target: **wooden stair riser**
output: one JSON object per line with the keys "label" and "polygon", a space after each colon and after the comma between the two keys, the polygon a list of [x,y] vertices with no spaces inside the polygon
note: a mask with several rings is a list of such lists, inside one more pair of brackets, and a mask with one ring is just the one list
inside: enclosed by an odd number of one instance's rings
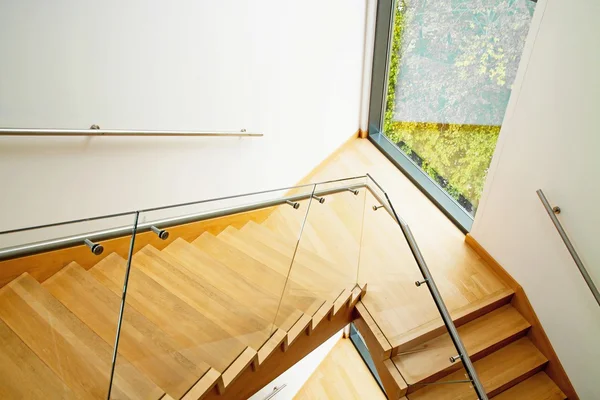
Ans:
{"label": "wooden stair riser", "polygon": [[[397,341],[392,351],[392,356],[404,351],[410,350],[412,348],[447,332],[447,329],[440,317],[427,324],[421,325],[417,329],[407,332],[401,339]],[[453,322],[457,328],[496,309],[510,303],[511,299],[514,294],[512,290],[505,290],[492,297],[488,298],[481,306],[469,306],[464,309],[455,310],[452,314]]]}
{"label": "wooden stair riser", "polygon": [[[472,361],[476,361],[526,335],[530,325],[511,305],[506,305],[459,327],[458,332],[465,347]],[[398,369],[409,385],[419,385],[440,380],[445,376],[463,368],[461,362],[452,363],[448,358],[458,353],[448,333],[446,333],[412,348],[405,353],[398,354],[392,358]]]}
{"label": "wooden stair riser", "polygon": [[[495,396],[541,371],[547,365],[547,360],[531,342],[526,336],[475,362],[474,366],[481,382],[490,398]],[[411,389],[416,389],[409,397],[414,400],[434,399],[438,400],[471,398],[475,393],[470,385],[440,384],[445,381],[451,381],[464,379],[466,373],[463,369],[447,376],[433,385],[420,385]]]}

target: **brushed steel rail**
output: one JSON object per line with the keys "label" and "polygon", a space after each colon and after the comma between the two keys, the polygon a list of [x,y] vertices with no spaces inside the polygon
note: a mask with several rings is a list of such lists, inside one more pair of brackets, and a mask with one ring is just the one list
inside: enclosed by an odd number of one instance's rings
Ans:
{"label": "brushed steel rail", "polygon": [[560,210],[560,208],[553,208],[543,192],[542,189],[538,189],[536,192],[548,214],[555,226],[558,232],[586,283],[599,306],[600,306],[600,293],[584,265],[578,254],[556,215],[556,210]]}
{"label": "brushed steel rail", "polygon": [[246,132],[243,128],[241,131],[213,131],[175,130],[130,130],[108,129],[44,129],[22,128],[0,128],[0,136],[35,137],[49,137],[53,136],[70,137],[94,137],[98,136],[121,137],[182,137],[186,136],[193,137],[260,137],[265,136],[261,133]]}
{"label": "brushed steel rail", "polygon": [[[132,224],[120,227],[82,234],[9,247],[0,250],[0,261],[81,245],[87,240],[95,243],[107,240],[130,235],[133,228]],[[311,198],[313,192],[310,193],[279,197],[279,198],[199,213],[141,223],[137,227],[137,234],[152,231],[152,227],[166,228],[246,212],[267,208],[284,204],[297,202]],[[323,199],[327,196],[338,193],[346,192],[350,189],[357,189],[367,186],[362,183],[318,190],[313,193]],[[34,227],[9,231],[0,232],[6,234],[36,229]],[[161,208],[137,211],[142,212],[168,208],[169,207],[159,207]],[[102,219],[102,217],[75,221],[88,221]],[[116,215],[133,215],[135,212],[115,214]],[[64,223],[46,225],[49,226],[58,226]]]}

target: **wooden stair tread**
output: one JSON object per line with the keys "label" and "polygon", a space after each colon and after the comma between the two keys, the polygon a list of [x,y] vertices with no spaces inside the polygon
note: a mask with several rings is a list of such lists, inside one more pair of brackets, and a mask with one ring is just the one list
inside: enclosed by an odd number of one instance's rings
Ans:
{"label": "wooden stair tread", "polygon": [[[283,254],[287,254],[296,249],[294,260],[303,267],[306,268],[328,280],[336,282],[341,279],[346,280],[351,274],[347,265],[334,262],[320,254],[319,250],[313,250],[307,244],[306,234],[302,236],[298,243],[297,240],[291,241],[285,241],[271,230],[262,225],[250,221],[242,227],[239,231],[251,234],[263,243]],[[355,263],[355,266],[358,262],[358,258]]]}
{"label": "wooden stair tread", "polygon": [[7,399],[57,399],[75,399],[76,397],[65,383],[7,326],[4,322],[0,319],[0,374],[1,378],[0,391],[0,398]]}
{"label": "wooden stair tread", "polygon": [[334,273],[332,263],[308,266],[311,262],[301,257],[292,259],[294,255],[292,246],[292,252],[287,252],[282,249],[278,249],[272,246],[276,243],[263,236],[260,232],[253,232],[241,229],[242,230],[228,230],[228,232],[253,246],[259,250],[268,253],[269,257],[278,261],[289,270],[290,281],[299,283],[299,291],[304,290],[308,293],[314,293],[320,296],[327,296],[327,300],[333,296],[337,296],[343,287],[348,286],[351,282],[338,273]]}
{"label": "wooden stair tread", "polygon": [[[280,302],[283,285],[280,289],[280,293],[275,295],[246,279],[244,275],[240,274],[214,258],[200,248],[181,239],[177,239],[160,252],[153,248],[146,248],[142,251],[152,252],[157,256],[164,257],[165,253],[174,257],[189,271],[195,274],[199,279],[217,289],[229,298],[233,299],[241,307],[246,307],[262,320],[272,324],[276,321],[280,323],[291,320],[296,320],[301,317],[302,311],[290,306],[289,302],[284,303]],[[284,325],[279,327],[285,330],[289,329],[292,325]]]}
{"label": "wooden stair tread", "polygon": [[258,249],[267,250],[271,257],[278,260],[289,268],[293,258],[295,269],[304,271],[316,280],[326,280],[330,278],[317,271],[307,266],[301,261],[293,257],[298,256],[295,252],[296,248],[296,244],[283,244],[278,240],[274,240],[264,234],[263,230],[252,224],[246,224],[242,229],[236,230],[229,230],[229,232],[245,241],[255,245]]}
{"label": "wooden stair tread", "polygon": [[[504,305],[508,304],[515,292],[512,289],[507,288],[499,291],[479,300],[475,301],[457,309],[449,310],[455,325],[458,327]],[[446,328],[441,318],[441,316],[431,321],[401,334],[388,338],[393,347],[393,354],[405,351],[419,344],[436,337],[446,332]],[[380,317],[372,313],[373,318],[376,320]]]}
{"label": "wooden stair tread", "polygon": [[251,312],[246,306],[239,303],[224,294],[216,288],[206,283],[206,281],[191,272],[167,253],[160,252],[151,246],[147,246],[134,254],[132,266],[141,270],[198,311],[217,323],[233,337],[237,337],[245,344],[255,349],[260,348],[270,335],[273,321],[262,320]]}
{"label": "wooden stair tread", "polygon": [[[53,297],[33,278],[25,273],[0,289],[0,317],[43,362],[70,387],[75,396],[83,398],[106,398],[112,359],[112,347],[99,337],[57,300]],[[118,357],[112,391],[115,398],[160,398],[164,393],[123,358]]]}
{"label": "wooden stair tread", "polygon": [[[334,283],[339,285],[350,284],[356,280],[356,267],[358,264],[358,259],[355,260],[353,271],[352,264],[344,264],[334,263],[325,259],[314,252],[305,247],[306,240],[302,239],[298,244],[294,257],[294,264],[293,268],[298,271],[304,271],[317,279]],[[246,233],[251,236],[282,254],[288,254],[290,249],[294,249],[297,243],[289,244],[285,243],[273,233],[274,232],[263,226],[250,221],[239,230],[242,234]]]}
{"label": "wooden stair tread", "polygon": [[540,372],[522,382],[503,392],[494,398],[497,400],[565,400],[567,397],[545,372]]}
{"label": "wooden stair tread", "polygon": [[265,265],[286,276],[289,276],[290,294],[327,299],[335,298],[339,293],[331,289],[331,284],[322,277],[308,271],[293,268],[290,272],[291,260],[258,240],[250,235],[242,234],[232,227],[228,227],[217,236],[226,242],[242,251]]}
{"label": "wooden stair tread", "polygon": [[[521,315],[518,311],[509,304],[482,316],[458,328],[460,336],[472,360],[476,360],[511,341],[525,334],[530,325]],[[459,363],[451,363],[449,357],[455,355],[456,350],[449,334],[445,333],[424,343],[418,345],[392,358],[396,366],[408,384],[431,382],[439,379],[443,376],[462,367]]]}
{"label": "wooden stair tread", "polygon": [[[300,217],[296,210],[288,210],[280,208],[271,214],[267,220],[259,224],[287,243],[296,243],[300,234],[305,216],[306,210],[302,210]],[[318,243],[313,243],[309,235],[304,235],[304,246],[309,250],[316,253],[319,249]],[[308,201],[301,203],[301,210],[302,208],[302,204],[308,205]]]}
{"label": "wooden stair tread", "polygon": [[329,197],[324,204],[313,203],[310,210],[304,226],[310,226],[306,231],[306,235],[315,235],[325,249],[318,252],[341,266],[353,265],[358,266],[359,243],[352,229],[333,212],[329,209],[332,197]]}
{"label": "wooden stair tread", "polygon": [[[320,212],[313,207],[315,203],[310,206],[309,214],[304,221],[304,215],[302,219],[296,226],[294,230],[294,235],[290,236],[286,236],[286,241],[296,243],[300,233],[300,228],[302,227],[301,243],[302,247],[308,250],[331,263],[339,262],[338,258],[339,254],[333,249],[329,248],[322,240],[310,222],[315,218],[314,214]],[[295,214],[290,210],[280,209],[278,213],[269,217],[262,225],[273,231],[278,232],[282,230],[281,226],[285,226],[296,221]]]}
{"label": "wooden stair tread", "polygon": [[[247,254],[219,238],[207,232],[205,232],[191,244],[197,246],[217,260],[225,265],[241,274],[244,274],[248,281],[280,299],[286,282],[286,277],[273,269],[263,264]],[[290,306],[303,312],[307,312],[317,298],[308,296],[286,296],[286,301]],[[292,291],[298,288],[287,290],[288,294]]]}
{"label": "wooden stair tread", "polygon": [[242,251],[219,238],[207,232],[205,232],[191,243],[200,248],[212,257],[226,265],[233,270],[241,274],[245,274],[250,281],[256,285],[261,287],[265,290],[270,290],[273,295],[280,294],[283,287],[286,281],[286,276],[256,260]]}
{"label": "wooden stair tread", "polygon": [[[475,362],[474,365],[480,380],[489,397],[493,397],[542,370],[547,362],[547,360],[528,338],[524,337]],[[435,399],[439,400],[454,399],[472,399],[476,395],[470,384],[434,384],[420,388],[409,395],[412,400]],[[436,382],[440,382],[465,379],[466,372],[461,369]]]}
{"label": "wooden stair tread", "polygon": [[[304,245],[304,240],[300,239],[295,257],[299,263],[316,273],[321,274],[328,279],[334,280],[338,279],[344,275],[338,271],[335,264],[328,260],[323,258],[313,251],[307,249]],[[293,251],[296,246],[296,241],[292,242],[287,242],[266,227],[251,221],[241,227],[240,231],[246,231],[254,235],[257,239],[273,248],[283,254],[289,253],[290,249]]]}
{"label": "wooden stair tread", "polygon": [[[119,354],[123,356],[168,394],[176,399],[182,397],[210,367],[205,362],[193,363],[177,351],[178,345],[161,330],[132,307],[125,307],[119,345]],[[95,278],[79,265],[72,262],[42,284],[47,290],[106,342],[111,343],[114,339],[118,320],[121,298],[98,282]]]}
{"label": "wooden stair tread", "polygon": [[[127,298],[127,306],[135,309],[159,327],[179,344],[180,352],[187,358],[196,363],[206,362],[221,373],[243,352],[246,347],[239,339],[231,335],[209,318],[205,316],[137,268],[133,267],[130,273]],[[100,282],[118,296],[122,293],[123,277],[127,261],[113,253],[105,258],[88,271]]]}
{"label": "wooden stair tread", "polygon": [[217,235],[217,237],[232,246],[236,248],[258,261],[264,265],[269,267],[283,276],[287,277],[289,272],[290,264],[290,260],[263,243],[254,238],[250,239],[244,239],[237,234],[238,230],[230,226],[229,226]]}

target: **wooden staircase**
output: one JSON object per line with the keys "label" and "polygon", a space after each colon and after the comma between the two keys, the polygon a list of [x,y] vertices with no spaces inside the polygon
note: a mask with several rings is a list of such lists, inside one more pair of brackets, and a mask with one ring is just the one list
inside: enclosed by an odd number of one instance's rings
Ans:
{"label": "wooden staircase", "polygon": [[[442,384],[466,379],[461,362],[451,363],[449,357],[457,354],[440,318],[425,288],[416,291],[413,283],[419,272],[394,222],[384,211],[366,215],[374,200],[367,192],[362,199],[348,192],[329,197],[325,205],[314,203],[308,216],[286,205],[269,209],[264,218],[235,218],[216,221],[210,229],[196,226],[170,229],[172,238],[162,243],[150,233],[140,234],[132,261],[111,397],[122,399],[246,399],[353,320],[365,340],[389,399],[475,399],[475,393],[468,383]],[[86,248],[72,253],[51,253],[24,258],[9,266],[18,272],[0,290],[0,398],[101,399],[107,396],[116,331],[127,263],[122,250],[128,246],[128,239],[112,245],[103,257],[91,258]],[[453,276],[434,272],[458,330],[488,395],[500,399],[563,399],[567,398],[550,376],[549,361],[534,343],[531,322],[521,314],[514,291],[488,270],[465,270]],[[469,301],[459,294],[454,302],[455,282],[468,288]],[[299,246],[298,234],[304,227]],[[472,282],[483,282],[480,288]]]}
{"label": "wooden staircase", "polygon": [[[261,224],[250,221],[239,230],[230,225],[216,235],[205,232],[192,241],[177,238],[160,250],[149,244],[135,252],[132,262],[111,398],[135,399],[196,399],[213,394],[233,398],[228,389],[244,371],[257,371],[273,354],[288,352],[299,338],[310,335],[344,314],[351,317],[353,308],[366,290],[344,278],[347,273],[337,257],[326,259],[302,246],[290,272],[297,234],[291,226],[280,227],[281,223],[290,220],[291,207],[285,206],[272,212],[269,218]],[[127,260],[112,252],[87,270],[74,260],[40,283],[27,271],[0,289],[0,365],[1,370],[0,394],[2,398],[106,399],[111,367],[112,356]],[[289,234],[282,234],[280,229],[289,229]],[[317,345],[325,339],[319,336]]]}
{"label": "wooden staircase", "polygon": [[[567,399],[565,395],[544,371],[548,364],[548,360],[530,339],[530,324],[511,303],[513,293],[507,297],[484,305],[480,308],[472,307],[454,315],[455,324],[489,398],[542,400]],[[363,304],[359,303],[356,308],[359,316],[355,323],[367,343],[385,387],[388,398],[429,399],[475,399],[476,395],[470,383],[452,383],[469,379],[460,360],[452,363],[449,356],[456,356],[456,351],[449,335],[444,329],[438,328],[440,321],[423,326],[418,335],[412,333],[403,344],[392,347]]]}

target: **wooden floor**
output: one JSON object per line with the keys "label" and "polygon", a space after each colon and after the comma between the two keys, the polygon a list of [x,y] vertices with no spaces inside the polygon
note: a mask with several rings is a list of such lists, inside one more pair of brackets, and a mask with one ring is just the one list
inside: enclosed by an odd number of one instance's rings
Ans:
{"label": "wooden floor", "polygon": [[385,396],[351,341],[347,339],[340,339],[293,399],[299,400],[334,399],[354,399],[385,400]]}
{"label": "wooden floor", "polygon": [[[509,295],[510,291],[470,247],[464,243],[464,234],[450,222],[446,216],[419,191],[409,179],[366,139],[357,139],[349,142],[333,157],[320,166],[309,181],[316,182],[369,173],[388,193],[399,216],[407,222],[413,233],[446,304],[453,316]],[[370,208],[378,202],[368,193],[366,199],[357,199],[365,204],[363,232],[355,228],[362,237],[362,249],[360,253],[359,281],[368,282],[368,294],[363,301],[393,347],[400,346],[417,333],[421,327],[442,322],[425,285],[417,288],[413,282],[421,279],[421,275],[399,228],[384,210],[374,211]],[[346,213],[346,224],[359,226],[362,222],[359,216]],[[359,249],[350,248],[353,257]],[[343,202],[331,202],[332,208]],[[359,204],[355,204],[355,209],[361,208]]]}

